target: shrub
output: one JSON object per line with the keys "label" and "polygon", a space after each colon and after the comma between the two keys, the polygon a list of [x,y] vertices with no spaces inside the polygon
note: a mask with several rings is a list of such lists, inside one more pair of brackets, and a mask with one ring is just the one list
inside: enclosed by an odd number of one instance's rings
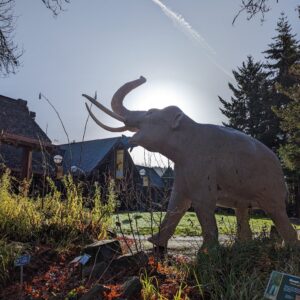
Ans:
{"label": "shrub", "polygon": [[275,270],[300,276],[300,257],[298,248],[282,247],[265,238],[259,238],[252,241],[240,243],[236,243],[228,246],[221,245],[208,251],[200,251],[197,258],[196,264],[192,266],[191,273],[198,285],[200,294],[209,294],[209,299],[262,299],[263,294],[267,284],[271,272]]}
{"label": "shrub", "polygon": [[17,193],[12,190],[11,185],[11,176],[7,170],[0,179],[0,237],[5,237],[10,240],[26,242],[36,240],[40,240],[47,243],[61,245],[62,243],[66,245],[77,240],[83,240],[95,238],[102,238],[106,237],[106,232],[111,223],[111,218],[115,208],[116,198],[113,181],[109,182],[107,199],[107,203],[101,203],[100,187],[96,186],[93,198],[94,207],[91,209],[84,207],[85,200],[82,188],[80,183],[75,183],[71,175],[66,175],[63,179],[63,183],[65,192],[64,195],[58,190],[54,182],[48,178],[48,183],[51,191],[44,198],[38,197],[34,199],[28,196],[27,188],[22,189]]}

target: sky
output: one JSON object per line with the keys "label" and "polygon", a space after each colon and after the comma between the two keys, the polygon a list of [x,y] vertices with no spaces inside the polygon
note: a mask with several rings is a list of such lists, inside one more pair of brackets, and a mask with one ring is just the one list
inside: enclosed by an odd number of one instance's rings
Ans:
{"label": "sky", "polygon": [[[295,7],[299,4],[297,0],[282,0],[277,4],[273,1],[272,9],[266,16],[265,21],[262,25],[259,16],[247,22],[245,13],[241,15],[233,26],[232,21],[239,8],[240,0],[211,1],[187,0],[73,0],[55,19],[39,0],[16,1],[15,12],[17,18],[15,36],[15,40],[24,51],[18,73],[5,78],[0,78],[0,94],[14,98],[27,99],[30,110],[37,113],[36,121],[56,145],[68,141],[55,113],[46,101],[37,99],[40,92],[48,98],[59,112],[66,128],[70,140],[81,141],[87,116],[82,92],[94,96],[96,90],[99,101],[109,107],[111,98],[115,91],[126,82],[136,79],[141,75],[147,78],[147,83],[135,90],[126,97],[125,104],[129,109],[137,109],[162,108],[169,105],[176,105],[197,122],[219,124],[226,119],[220,114],[218,95],[229,100],[231,95],[227,82],[234,82],[231,71],[241,65],[248,55],[252,55],[255,60],[263,60],[264,56],[261,52],[266,49],[276,34],[275,27],[281,12],[285,12],[294,31],[300,40],[300,23]],[[110,137],[118,135],[103,130],[89,120],[85,136],[86,140]],[[119,126],[118,122],[100,112],[96,116],[108,125]],[[139,154],[134,154],[139,161]]]}

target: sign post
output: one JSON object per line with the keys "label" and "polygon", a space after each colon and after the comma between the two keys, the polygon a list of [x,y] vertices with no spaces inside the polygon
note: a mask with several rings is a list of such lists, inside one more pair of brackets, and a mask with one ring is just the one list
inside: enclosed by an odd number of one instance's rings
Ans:
{"label": "sign post", "polygon": [[88,262],[91,257],[91,255],[84,253],[84,254],[73,259],[70,263],[73,264],[77,264],[79,263],[81,267],[81,276],[83,280],[83,266]]}
{"label": "sign post", "polygon": [[15,260],[14,264],[16,267],[20,267],[20,285],[21,295],[22,293],[24,278],[24,266],[30,263],[31,257],[29,254],[26,254],[19,257]]}

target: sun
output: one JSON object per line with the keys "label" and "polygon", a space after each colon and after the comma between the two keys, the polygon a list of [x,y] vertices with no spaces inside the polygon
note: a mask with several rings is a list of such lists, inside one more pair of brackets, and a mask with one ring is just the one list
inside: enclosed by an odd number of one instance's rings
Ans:
{"label": "sun", "polygon": [[192,98],[191,93],[187,88],[183,86],[179,86],[173,83],[155,83],[150,82],[135,91],[134,90],[134,94],[125,105],[129,107],[127,108],[137,110],[147,110],[151,108],[156,108],[161,109],[165,107],[174,105],[177,106],[185,112],[187,113],[191,112],[192,104]]}

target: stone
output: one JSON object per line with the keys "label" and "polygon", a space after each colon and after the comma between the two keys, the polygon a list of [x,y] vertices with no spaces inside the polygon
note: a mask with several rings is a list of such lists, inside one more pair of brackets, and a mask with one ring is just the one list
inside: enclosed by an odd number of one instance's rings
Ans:
{"label": "stone", "polygon": [[142,251],[136,253],[123,255],[114,260],[111,264],[111,269],[115,272],[126,270],[126,273],[130,273],[140,269],[144,267],[148,264],[148,257],[146,253]]}
{"label": "stone", "polygon": [[108,263],[104,262],[99,262],[101,263],[96,263],[95,265],[91,265],[83,268],[82,275],[84,277],[99,278],[107,271],[108,267]]}
{"label": "stone", "polygon": [[89,260],[88,265],[92,265],[95,263],[104,262],[102,261],[108,262],[112,260],[121,255],[122,255],[122,251],[120,243],[118,240],[101,240],[103,241],[98,241],[84,247],[83,252],[87,254],[91,255],[91,259]]}
{"label": "stone", "polygon": [[104,296],[104,292],[110,291],[110,289],[103,286],[104,285],[97,284],[94,286],[86,293],[79,299],[82,300],[100,300],[105,299]]}
{"label": "stone", "polygon": [[122,297],[129,299],[138,299],[140,295],[142,289],[142,285],[140,281],[139,277],[135,276],[131,277],[122,285]]}

